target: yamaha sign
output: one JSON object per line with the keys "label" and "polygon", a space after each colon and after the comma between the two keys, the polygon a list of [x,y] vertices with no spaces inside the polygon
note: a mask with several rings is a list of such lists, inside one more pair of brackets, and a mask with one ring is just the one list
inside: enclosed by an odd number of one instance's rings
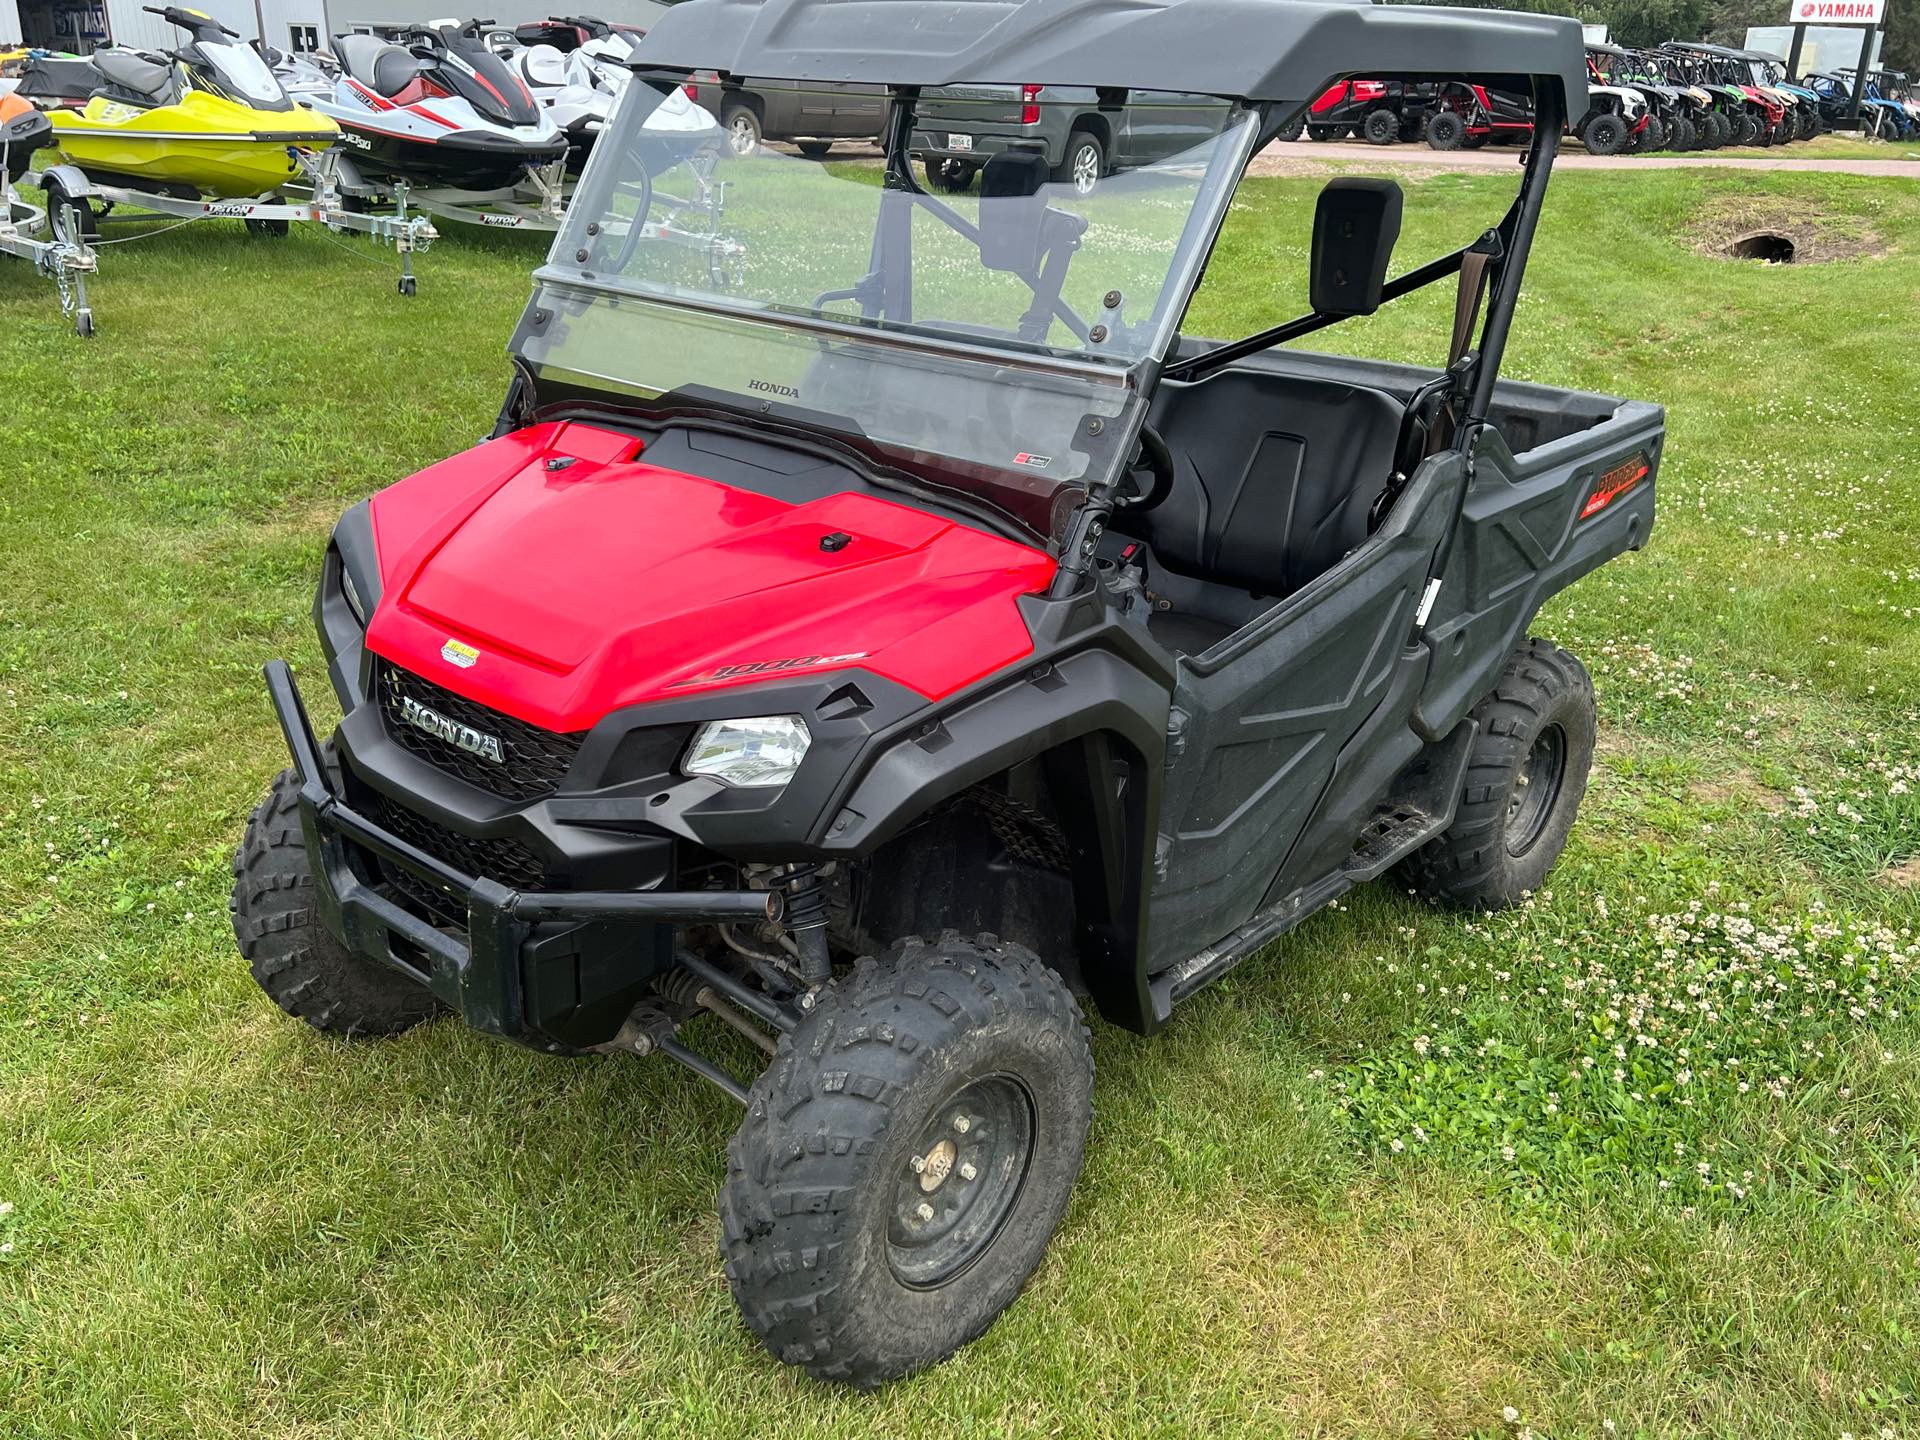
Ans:
{"label": "yamaha sign", "polygon": [[1883,19],[1886,0],[1791,0],[1789,23],[1799,25],[1878,25]]}

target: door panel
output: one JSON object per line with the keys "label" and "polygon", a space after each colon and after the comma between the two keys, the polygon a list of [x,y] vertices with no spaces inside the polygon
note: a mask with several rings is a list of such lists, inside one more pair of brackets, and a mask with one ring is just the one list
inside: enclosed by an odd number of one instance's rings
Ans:
{"label": "door panel", "polygon": [[[1446,511],[1446,476],[1457,473],[1458,460],[1450,454],[1425,463],[1380,532],[1344,561],[1206,654],[1181,661],[1157,846],[1149,942],[1150,969],[1157,972],[1231,932],[1256,912],[1327,790],[1337,759],[1390,693],[1397,707],[1410,711],[1415,692],[1393,685]],[[1376,729],[1390,735],[1404,726],[1391,718]]]}

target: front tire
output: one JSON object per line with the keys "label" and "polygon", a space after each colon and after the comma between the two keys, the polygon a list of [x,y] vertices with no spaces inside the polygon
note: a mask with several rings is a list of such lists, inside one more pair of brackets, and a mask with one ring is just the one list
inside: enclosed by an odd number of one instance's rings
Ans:
{"label": "front tire", "polygon": [[298,782],[290,769],[277,774],[264,800],[253,811],[232,865],[234,880],[229,909],[237,944],[260,988],[284,1011],[319,1030],[354,1036],[396,1035],[435,1015],[442,1007],[430,992],[394,971],[346,950],[323,926],[314,907],[313,879],[298,810]]}
{"label": "front tire", "polygon": [[1091,1120],[1092,1060],[1080,1011],[1061,980],[1032,953],[988,936],[966,941],[949,931],[937,940],[908,939],[832,984],[751,1089],[746,1117],[729,1148],[728,1178],[719,1199],[728,1279],[744,1320],[775,1356],[816,1376],[868,1388],[933,1364],[980,1335],[1018,1295],[1063,1217],[1081,1165]]}
{"label": "front tire", "polygon": [[1404,880],[1427,899],[1478,910],[1501,909],[1539,889],[1564,847],[1586,788],[1594,750],[1596,719],[1592,682],[1579,659],[1547,641],[1531,638],[1516,648],[1495,688],[1472,712],[1480,727],[1467,763],[1463,792],[1450,827],[1402,863]]}

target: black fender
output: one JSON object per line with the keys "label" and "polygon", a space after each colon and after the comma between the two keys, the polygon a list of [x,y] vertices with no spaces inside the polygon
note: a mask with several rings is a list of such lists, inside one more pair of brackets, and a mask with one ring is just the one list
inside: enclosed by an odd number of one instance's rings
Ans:
{"label": "black fender", "polygon": [[1021,664],[875,737],[846,778],[811,841],[822,855],[864,855],[900,833],[942,801],[1028,760],[1040,760],[1071,845],[1082,973],[1104,1019],[1144,1034],[1158,1028],[1148,990],[1144,941],[1173,677],[1172,659],[1145,639],[1142,627],[1115,618],[1099,595],[1089,590],[1065,599],[1026,597],[1020,602],[1037,645]]}

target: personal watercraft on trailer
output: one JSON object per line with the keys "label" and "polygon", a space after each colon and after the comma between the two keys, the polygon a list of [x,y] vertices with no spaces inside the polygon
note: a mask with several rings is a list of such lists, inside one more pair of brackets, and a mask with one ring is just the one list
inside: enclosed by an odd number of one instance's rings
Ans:
{"label": "personal watercraft on trailer", "polygon": [[80,59],[38,59],[27,64],[18,93],[50,111],[58,155],[90,176],[123,180],[140,187],[219,199],[270,195],[303,172],[303,158],[331,147],[340,138],[333,122],[295,106],[256,51],[238,41],[236,33],[199,11],[170,7],[144,7],[188,33],[187,45],[161,54],[114,48]]}
{"label": "personal watercraft on trailer", "polygon": [[0,176],[9,187],[27,172],[34,152],[52,143],[52,127],[49,118],[29,102],[14,94],[0,94]]}
{"label": "personal watercraft on trailer", "polygon": [[[637,36],[602,25],[606,33],[594,36],[567,52],[547,43],[496,49],[569,141],[568,172],[576,175],[582,168],[631,74],[629,66]],[[648,117],[641,130],[644,145],[691,146],[720,137],[718,120],[681,90],[674,91]],[[682,147],[666,158],[660,168],[669,168],[692,150]]]}
{"label": "personal watercraft on trailer", "polygon": [[58,286],[64,311],[72,318],[77,332],[83,337],[93,335],[93,319],[85,288],[86,276],[95,270],[95,258],[83,239],[53,226],[49,216],[17,195],[14,183],[27,173],[34,153],[52,143],[52,129],[47,116],[26,100],[12,93],[0,93],[0,254],[26,260]]}
{"label": "personal watercraft on trailer", "polygon": [[463,28],[448,19],[398,32],[407,44],[367,35],[337,35],[333,49],[343,72],[329,95],[308,95],[306,104],[339,124],[355,169],[366,179],[439,189],[486,193],[508,189],[567,154],[567,138],[535,101],[525,85],[479,38],[480,21]]}

